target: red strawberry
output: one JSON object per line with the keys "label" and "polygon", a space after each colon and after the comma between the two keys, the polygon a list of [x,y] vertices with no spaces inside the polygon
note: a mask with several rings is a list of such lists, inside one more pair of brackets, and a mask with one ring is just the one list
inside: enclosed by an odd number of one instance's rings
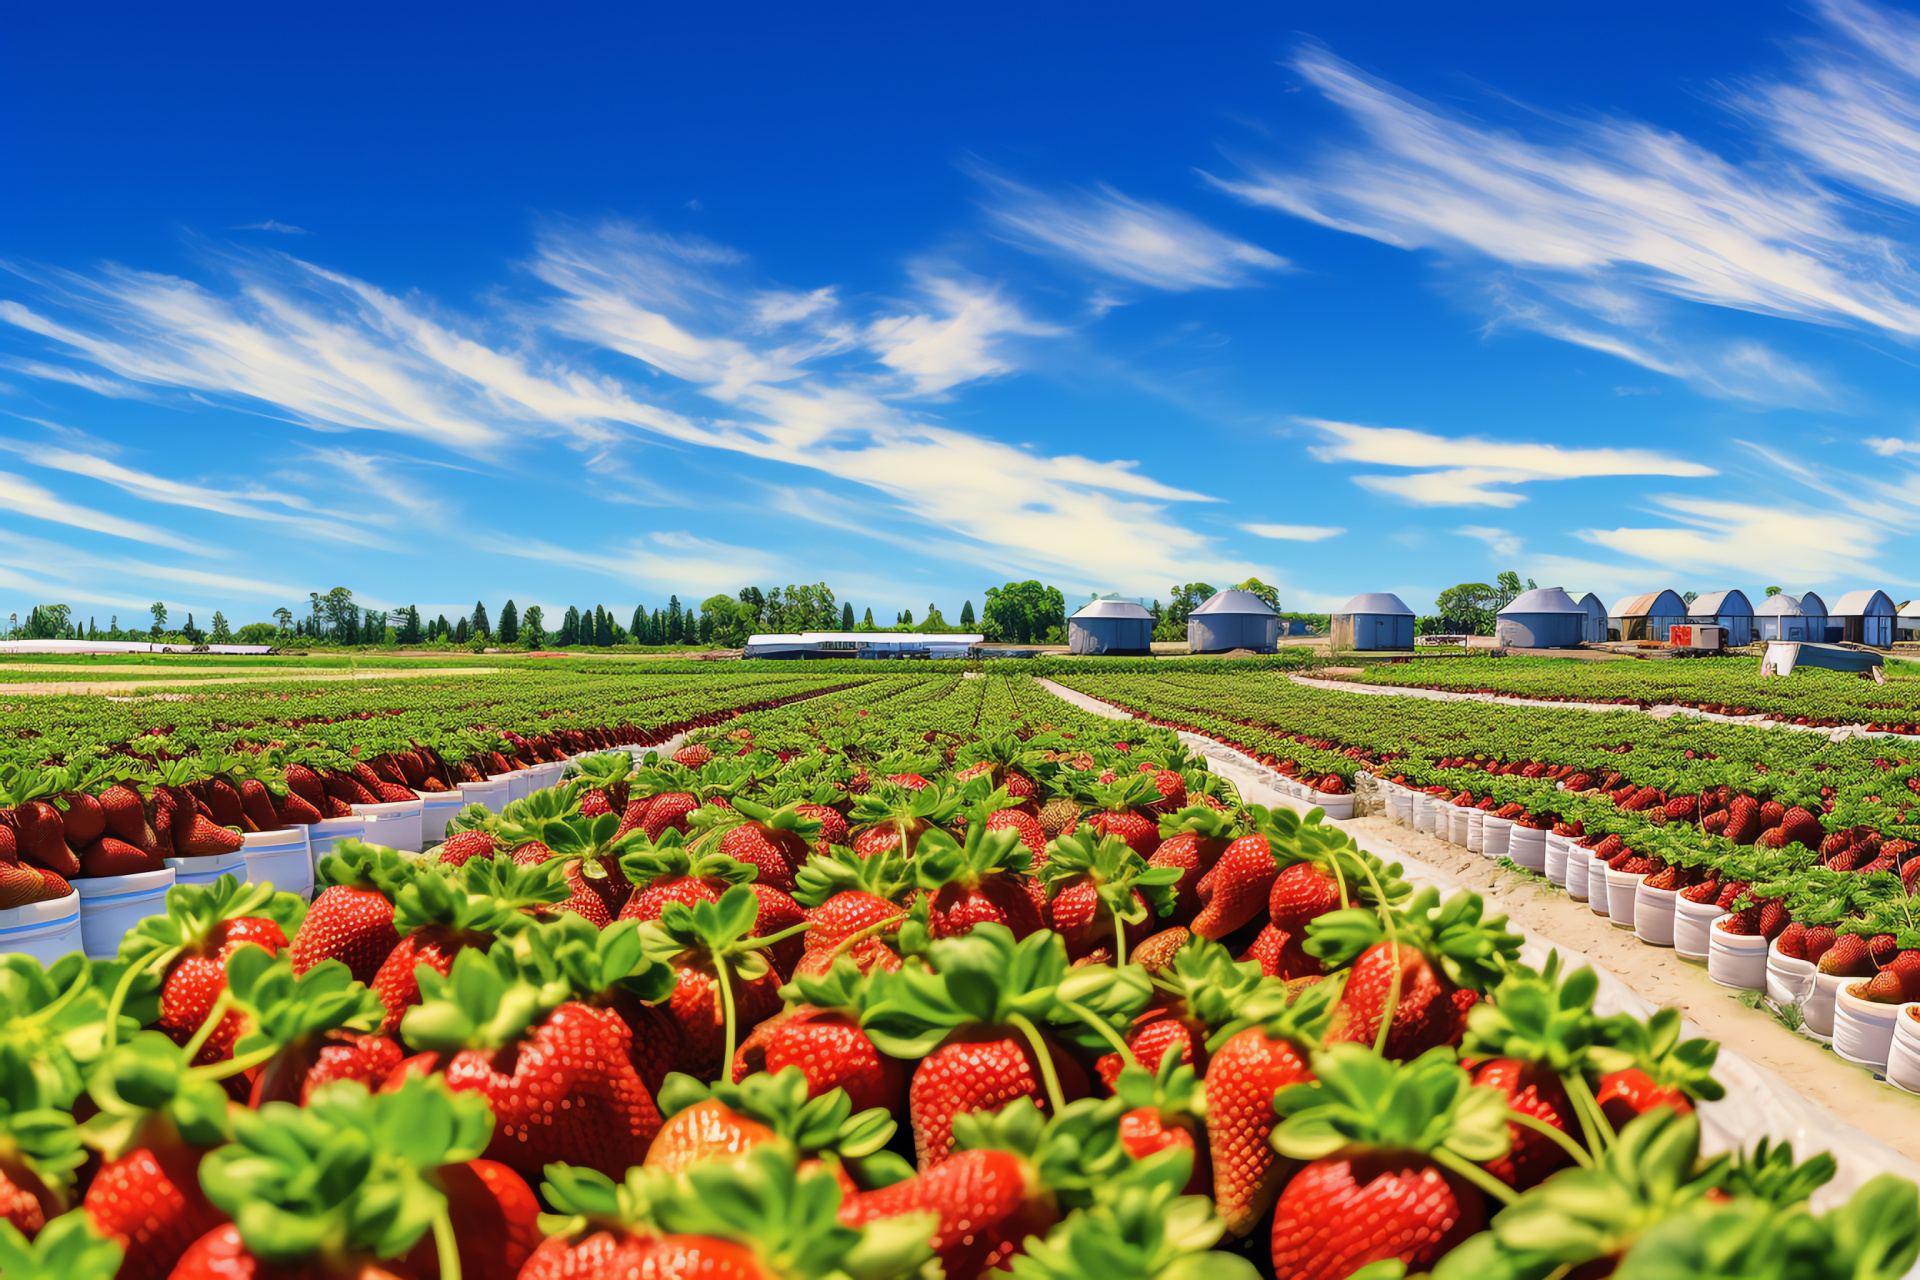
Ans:
{"label": "red strawberry", "polygon": [[1064,938],[1070,959],[1080,960],[1099,947],[1111,945],[1113,955],[1127,954],[1126,928],[1143,925],[1145,932],[1152,932],[1154,918],[1171,913],[1173,888],[1181,873],[1175,868],[1150,869],[1137,852],[1113,835],[1096,837],[1091,833],[1061,838],[1053,843],[1043,879],[1046,890],[1045,923]]}
{"label": "red strawberry", "polygon": [[298,1102],[304,1107],[315,1091],[336,1081],[347,1080],[358,1082],[370,1090],[379,1088],[400,1064],[403,1054],[399,1045],[389,1037],[373,1034],[339,1034],[331,1036],[319,1047],[301,1084]]}
{"label": "red strawberry", "polygon": [[1230,1033],[1214,1050],[1206,1071],[1207,1131],[1216,1205],[1231,1234],[1243,1237],[1252,1231],[1279,1194],[1287,1169],[1270,1144],[1270,1135],[1280,1119],[1273,1106],[1277,1092],[1311,1078],[1308,1057],[1331,1011],[1332,989],[1325,984],[1314,984],[1297,993],[1271,992],[1246,1007],[1247,1027]]}
{"label": "red strawberry", "polygon": [[922,836],[951,820],[960,810],[965,800],[961,794],[948,788],[924,787],[915,791],[889,782],[857,798],[850,818],[853,828],[853,848],[862,858],[893,850],[903,851],[906,856],[913,857]]}
{"label": "red strawberry", "polygon": [[1155,853],[1161,839],[1157,814],[1149,808],[1161,798],[1161,793],[1154,783],[1143,776],[1136,775],[1110,785],[1098,785],[1090,789],[1089,796],[1099,808],[1088,820],[1088,825],[1099,834],[1117,836],[1144,859]]}
{"label": "red strawberry", "polygon": [[846,1091],[854,1110],[897,1107],[904,1091],[905,1073],[901,1062],[879,1051],[859,1025],[859,996],[846,994],[837,983],[860,982],[860,975],[836,971],[823,981],[796,979],[797,991],[813,1003],[798,1004],[756,1026],[742,1043],[732,1063],[732,1078],[737,1084],[751,1073],[777,1073],[791,1066],[804,1072],[810,1097],[819,1097],[838,1087]]}
{"label": "red strawberry", "polygon": [[1007,927],[1018,940],[1042,928],[1041,915],[1023,879],[1032,859],[1013,830],[988,831],[982,823],[969,823],[964,847],[943,831],[930,831],[919,840],[913,864],[919,887],[928,893],[928,934],[935,939],[959,936],[987,922]]}
{"label": "red strawberry", "polygon": [[1231,842],[1232,822],[1228,816],[1202,805],[1187,807],[1160,820],[1161,841],[1147,861],[1151,868],[1174,868],[1182,873],[1174,887],[1174,908],[1168,918],[1169,923],[1181,926],[1189,925],[1201,907],[1198,891],[1198,883],[1212,868]]}
{"label": "red strawberry", "polygon": [[412,865],[391,850],[380,849],[347,839],[320,861],[320,874],[329,884],[312,903],[291,945],[292,973],[297,977],[325,959],[336,959],[344,962],[355,980],[370,984],[400,938],[394,924],[393,899],[412,875]]}
{"label": "red strawberry", "polygon": [[794,888],[794,873],[804,864],[820,831],[819,821],[805,816],[792,804],[776,810],[737,797],[729,807],[705,806],[692,815],[693,847],[703,851],[711,848],[756,868],[759,882],[790,892]]}
{"label": "red strawberry", "polygon": [[1872,962],[1866,938],[1854,933],[1838,934],[1828,950],[1817,963],[1818,972],[1841,976],[1862,977],[1872,973]]}
{"label": "red strawberry", "polygon": [[111,836],[103,836],[80,849],[81,873],[89,877],[118,876],[162,869],[163,864],[159,858],[151,856],[135,846]]}
{"label": "red strawberry", "polygon": [[138,792],[126,783],[116,782],[104,789],[97,798],[101,808],[105,831],[135,846],[143,846],[151,837],[144,804]]}
{"label": "red strawberry", "polygon": [[216,824],[204,814],[196,812],[189,814],[183,810],[176,816],[172,832],[175,855],[185,857],[218,855],[232,852],[244,847],[244,838],[238,830]]}
{"label": "red strawberry", "polygon": [[[66,878],[79,876],[81,869],[78,858],[66,842],[64,817],[52,803],[38,799],[23,799],[13,810],[14,829],[18,836],[18,855]],[[44,776],[34,779],[24,772],[11,790],[14,795],[40,794],[58,783]],[[52,779],[64,776],[56,773]]]}
{"label": "red strawberry", "polygon": [[1704,1039],[1681,1042],[1679,1009],[1662,1009],[1645,1022],[1629,1018],[1607,1019],[1601,1025],[1610,1048],[1629,1054],[1635,1065],[1601,1075],[1594,1095],[1607,1119],[1616,1131],[1656,1107],[1665,1106],[1683,1113],[1692,1112],[1694,1099],[1714,1100],[1724,1096],[1724,1088],[1713,1079],[1712,1070],[1719,1045]]}
{"label": "red strawberry", "polygon": [[106,829],[104,808],[96,798],[82,792],[69,792],[55,798],[62,811],[63,828],[66,841],[70,848],[79,849],[100,838]]}
{"label": "red strawberry", "polygon": [[711,762],[713,758],[713,750],[704,744],[696,743],[682,746],[673,753],[671,758],[673,762],[688,768],[697,769]]}
{"label": "red strawberry", "polygon": [[324,809],[325,792],[321,779],[315,772],[303,764],[289,763],[284,768],[286,781],[290,790],[316,809]]}
{"label": "red strawberry", "polygon": [[[657,920],[642,925],[648,955],[667,958],[677,978],[664,1005],[679,1033],[675,1068],[702,1079],[712,1079],[730,1062],[742,1034],[780,1009],[779,979],[764,953],[784,938],[779,932],[757,937],[751,933],[764,907],[751,886],[733,885],[715,901],[702,901],[689,908],[684,902],[668,901]],[[727,982],[731,1000],[721,998],[719,983]],[[804,921],[792,928],[805,929]]]}
{"label": "red strawberry", "polygon": [[913,893],[916,869],[896,851],[864,859],[842,847],[829,856],[814,855],[798,874],[795,897],[806,910],[812,926],[805,935],[805,952],[794,973],[824,978],[840,955],[846,955],[861,972],[897,970],[901,959],[891,945],[908,913],[902,901]]}

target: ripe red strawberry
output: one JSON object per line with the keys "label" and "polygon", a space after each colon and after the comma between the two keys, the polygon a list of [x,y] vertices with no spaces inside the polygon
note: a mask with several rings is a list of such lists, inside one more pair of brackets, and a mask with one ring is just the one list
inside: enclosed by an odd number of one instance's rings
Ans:
{"label": "ripe red strawberry", "polygon": [[788,805],[776,810],[738,797],[728,807],[706,806],[691,815],[692,847],[703,852],[711,848],[756,868],[758,881],[791,893],[795,872],[804,864],[820,831],[820,823],[799,813],[797,806]]}
{"label": "ripe red strawberry", "polygon": [[284,766],[285,778],[290,790],[316,809],[324,809],[325,790],[320,777],[305,764],[289,763]]}
{"label": "ripe red strawberry", "polygon": [[135,846],[111,836],[102,836],[79,850],[82,875],[90,877],[118,876],[162,869],[162,861]]}
{"label": "ripe red strawberry", "polygon": [[688,768],[697,769],[711,762],[714,757],[712,749],[704,744],[696,743],[682,746],[673,753],[671,758],[673,762]]}
{"label": "ripe red strawberry", "polygon": [[[778,942],[806,927],[803,920],[788,931],[753,936],[763,905],[750,886],[732,885],[715,901],[701,901],[690,907],[674,900],[665,904],[658,919],[641,925],[648,955],[666,960],[675,970],[675,983],[663,1005],[679,1032],[675,1069],[705,1080],[716,1077],[730,1062],[743,1033],[780,1010],[779,977],[765,953]],[[719,983],[727,982],[731,1000],[722,1000]]]}
{"label": "ripe red strawberry", "polygon": [[1669,821],[1693,821],[1698,811],[1698,796],[1686,795],[1669,798],[1664,804],[1664,813]]}
{"label": "ripe red strawberry", "polygon": [[31,797],[45,794],[61,783],[64,773],[37,774],[23,770],[8,791],[8,797],[16,801],[12,813],[18,856],[68,879],[80,875],[79,858],[66,842],[64,819],[59,809],[47,801]]}
{"label": "ripe red strawberry", "polygon": [[[1470,1109],[1462,1105],[1471,1087],[1465,1072],[1451,1062],[1433,1058],[1397,1067],[1354,1045],[1337,1045],[1312,1057],[1316,1082],[1287,1088],[1276,1101],[1288,1118],[1273,1134],[1278,1150],[1310,1162],[1289,1180],[1275,1207],[1272,1244],[1276,1280],[1317,1280],[1345,1276],[1371,1263],[1398,1259],[1410,1270],[1424,1270],[1485,1225],[1484,1203],[1479,1189],[1432,1154],[1441,1147],[1468,1159],[1492,1157],[1505,1143],[1504,1126],[1496,1113],[1489,1126],[1485,1108]],[[1347,1144],[1328,1154],[1313,1132],[1316,1125],[1347,1138]],[[1423,1123],[1408,1123],[1406,1114],[1417,1115]]]}
{"label": "ripe red strawberry", "polygon": [[143,846],[151,836],[143,800],[132,786],[123,782],[115,782],[104,789],[97,798],[101,808],[105,832],[136,846]]}
{"label": "ripe red strawberry", "polygon": [[484,827],[473,827],[451,833],[437,848],[437,862],[444,868],[457,869],[476,856],[489,861],[499,849],[499,842],[492,831]]}
{"label": "ripe red strawberry", "polygon": [[914,893],[915,867],[896,851],[863,859],[844,846],[829,856],[815,855],[798,874],[795,898],[806,910],[812,926],[804,936],[805,952],[794,973],[817,978],[826,976],[839,956],[846,955],[861,973],[898,969],[901,959],[892,944],[908,914],[904,902]]}
{"label": "ripe red strawberry", "polygon": [[370,1090],[377,1090],[402,1062],[403,1053],[399,1045],[389,1037],[375,1034],[344,1034],[331,1035],[318,1049],[302,1082],[298,1102],[304,1107],[317,1089],[341,1080],[356,1081]]}
{"label": "ripe red strawberry", "polygon": [[1617,1132],[1634,1119],[1661,1105],[1686,1114],[1693,1110],[1693,1099],[1715,1100],[1725,1095],[1723,1087],[1713,1078],[1712,1070],[1719,1044],[1703,1039],[1682,1042],[1679,1010],[1667,1007],[1643,1022],[1630,1018],[1609,1018],[1600,1023],[1601,1039],[1610,1048],[1630,1055],[1635,1065],[1600,1075],[1595,1097],[1607,1119]]}
{"label": "ripe red strawberry", "polygon": [[795,809],[801,816],[820,823],[820,831],[813,843],[815,852],[825,852],[835,846],[846,846],[850,844],[851,836],[846,817],[837,809],[823,803],[802,802],[795,805]]}
{"label": "ripe red strawberry", "polygon": [[[1152,808],[1163,796],[1156,784],[1143,776],[1137,775],[1109,785],[1098,785],[1089,789],[1088,797],[1098,808],[1086,822],[1096,833],[1118,837],[1144,859],[1152,856],[1160,843],[1159,816]],[[1182,780],[1181,796],[1184,800],[1184,784]]]}
{"label": "ripe red strawberry", "polygon": [[1009,928],[1017,940],[1043,928],[1042,916],[1026,886],[1025,876],[1032,858],[1013,830],[988,831],[982,823],[969,823],[964,846],[943,831],[931,831],[921,838],[912,863],[919,887],[928,893],[928,934],[935,939],[959,936],[987,922]]}
{"label": "ripe red strawberry", "polygon": [[330,885],[314,900],[291,944],[292,973],[298,977],[323,960],[334,959],[344,963],[355,980],[370,984],[400,938],[395,926],[393,899],[413,874],[412,865],[391,850],[377,849],[355,840],[344,840],[320,861],[320,874]]}
{"label": "ripe red strawberry", "polygon": [[1800,922],[1792,922],[1776,938],[1777,950],[1782,957],[1806,960],[1806,936],[1809,926]]}
{"label": "ripe red strawberry", "polygon": [[1455,998],[1463,991],[1485,991],[1497,980],[1508,958],[1517,952],[1522,938],[1506,929],[1505,916],[1482,919],[1483,902],[1477,895],[1459,893],[1441,905],[1437,890],[1427,886],[1393,914],[1396,942],[1389,942],[1378,912],[1355,907],[1320,917],[1309,927],[1308,952],[1333,965],[1351,963],[1351,971],[1327,1031],[1327,1043],[1348,1042],[1380,1046],[1386,1057],[1406,1061],[1442,1044],[1457,1043],[1465,1028],[1463,1001]]}
{"label": "ripe red strawberry", "polygon": [[1061,935],[1071,959],[1080,960],[1106,945],[1115,956],[1128,953],[1127,932],[1131,926],[1150,933],[1155,919],[1171,913],[1173,886],[1181,874],[1177,868],[1150,869],[1140,855],[1114,835],[1099,836],[1089,833],[1061,838],[1052,844],[1045,874],[1045,924]]}
{"label": "ripe red strawberry", "polygon": [[809,1097],[821,1097],[837,1088],[845,1090],[855,1112],[875,1107],[897,1109],[905,1087],[905,1069],[898,1060],[881,1052],[859,1025],[867,994],[867,980],[849,963],[841,963],[821,979],[796,978],[791,993],[802,1001],[757,1025],[742,1043],[733,1060],[730,1078],[738,1084],[751,1073],[777,1073],[791,1066],[803,1072]]}
{"label": "ripe red strawberry", "polygon": [[1270,1145],[1270,1135],[1280,1119],[1273,1106],[1277,1092],[1311,1078],[1308,1062],[1310,1047],[1317,1043],[1331,1011],[1332,989],[1326,984],[1314,984],[1297,993],[1270,991],[1246,1005],[1244,1029],[1224,1028],[1226,1038],[1214,1048],[1206,1070],[1207,1130],[1216,1208],[1235,1237],[1249,1234],[1275,1201],[1289,1169]]}
{"label": "ripe red strawberry", "polygon": [[203,813],[181,811],[177,814],[172,831],[173,843],[177,856],[188,857],[222,855],[244,847],[244,838],[238,830],[216,824]]}
{"label": "ripe red strawberry", "polygon": [[1170,924],[1188,926],[1201,909],[1197,886],[1232,842],[1233,823],[1228,816],[1203,805],[1195,805],[1162,818],[1160,824],[1161,841],[1147,861],[1150,868],[1174,868],[1182,874],[1174,886],[1174,907],[1167,919]]}
{"label": "ripe red strawberry", "polygon": [[890,782],[874,788],[857,799],[851,814],[854,850],[863,858],[898,849],[911,858],[922,836],[955,818],[965,802],[962,794],[949,788],[924,787],[915,791]]}
{"label": "ripe red strawberry", "polygon": [[1818,972],[1842,976],[1859,977],[1866,976],[1872,972],[1872,961],[1866,939],[1857,933],[1838,934],[1827,952],[1817,963]]}
{"label": "ripe red strawberry", "polygon": [[1290,810],[1282,810],[1268,819],[1255,805],[1250,811],[1257,813],[1255,830],[1234,840],[1198,883],[1196,890],[1201,908],[1188,926],[1198,935],[1216,939],[1225,937],[1254,919],[1266,908],[1273,884],[1280,870],[1273,853],[1274,835],[1270,828],[1298,827],[1298,817]]}

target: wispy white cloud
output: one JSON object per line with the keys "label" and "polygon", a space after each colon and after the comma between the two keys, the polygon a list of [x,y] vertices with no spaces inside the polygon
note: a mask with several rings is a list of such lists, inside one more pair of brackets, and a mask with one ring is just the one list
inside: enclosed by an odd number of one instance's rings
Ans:
{"label": "wispy white cloud", "polygon": [[990,172],[976,172],[995,194],[987,211],[1016,244],[1076,259],[1107,275],[1157,289],[1183,291],[1204,288],[1233,288],[1252,283],[1256,274],[1287,268],[1285,258],[1216,230],[1179,209],[1135,200],[1103,184],[1096,191],[1056,195],[1037,191]]}
{"label": "wispy white cloud", "polygon": [[1478,436],[1449,437],[1402,428],[1380,428],[1305,417],[1299,421],[1322,432],[1327,442],[1309,447],[1309,454],[1324,462],[1349,462],[1419,469],[1408,475],[1365,474],[1353,477],[1355,484],[1421,506],[1516,506],[1528,499],[1512,487],[1530,482],[1635,475],[1699,477],[1717,474],[1712,468],[1651,450],[1608,448],[1572,449],[1529,441],[1500,441]]}
{"label": "wispy white cloud", "polygon": [[1347,530],[1343,527],[1316,526],[1270,523],[1243,523],[1239,527],[1245,531],[1265,538],[1288,541],[1318,542],[1344,534]]}
{"label": "wispy white cloud", "polygon": [[19,475],[0,471],[0,506],[11,513],[37,520],[103,533],[113,537],[159,546],[205,554],[212,549],[156,526],[116,516],[98,507],[75,504]]}
{"label": "wispy white cloud", "polygon": [[215,569],[90,553],[57,542],[0,529],[0,548],[7,549],[0,562],[9,567],[6,583],[19,589],[46,592],[44,602],[92,603],[118,609],[123,621],[134,620],[134,607],[143,612],[158,582],[193,591],[194,597],[164,599],[170,609],[196,610],[209,619],[216,601],[229,601],[236,596],[255,601],[292,602],[306,599],[306,589],[221,568]]}
{"label": "wispy white cloud", "polygon": [[1662,526],[1582,530],[1577,535],[1589,542],[1675,572],[1746,576],[1824,583],[1840,577],[1885,576],[1873,563],[1887,535],[1884,529],[1853,511],[1816,509],[1802,505],[1777,502],[1763,504],[1686,495],[1655,496],[1655,514],[1670,521]]}
{"label": "wispy white cloud", "polygon": [[264,231],[295,235],[307,235],[312,233],[300,227],[270,219],[259,223],[238,225],[230,228],[230,230],[247,231]]}
{"label": "wispy white cloud", "polygon": [[1508,558],[1518,557],[1524,549],[1525,539],[1509,530],[1495,527],[1469,525],[1455,530],[1457,534],[1483,541],[1495,555]]}
{"label": "wispy white cloud", "polygon": [[740,582],[776,580],[788,571],[780,557],[758,549],[732,545],[682,531],[660,531],[622,542],[598,542],[588,545],[561,545],[523,536],[499,537],[486,534],[475,541],[476,548],[494,553],[582,569],[630,586],[657,586],[665,582],[700,593],[731,592]]}
{"label": "wispy white cloud", "polygon": [[863,338],[884,364],[907,378],[914,395],[936,395],[961,384],[1008,373],[1016,366],[1002,348],[1007,336],[1052,336],[1061,331],[1027,317],[994,286],[929,275],[919,281],[930,306],[924,311],[878,318],[869,325]]}

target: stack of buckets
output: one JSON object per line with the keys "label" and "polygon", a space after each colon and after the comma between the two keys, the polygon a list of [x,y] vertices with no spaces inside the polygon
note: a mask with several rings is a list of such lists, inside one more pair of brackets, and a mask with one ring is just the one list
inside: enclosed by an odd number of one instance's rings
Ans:
{"label": "stack of buckets", "polygon": [[508,802],[557,783],[565,769],[564,761],[532,766],[444,792],[426,793],[411,801],[352,806],[353,815],[275,831],[245,834],[243,847],[227,855],[166,859],[163,869],[124,876],[74,880],[71,893],[60,899],[0,910],[0,954],[24,953],[47,965],[76,949],[99,961],[116,957],[122,936],[146,916],[165,914],[165,892],[176,884],[207,885],[228,873],[248,882],[265,883],[312,898],[318,862],[342,840],[353,838],[407,852],[419,852],[443,840],[449,821],[467,804],[480,803],[498,814]]}

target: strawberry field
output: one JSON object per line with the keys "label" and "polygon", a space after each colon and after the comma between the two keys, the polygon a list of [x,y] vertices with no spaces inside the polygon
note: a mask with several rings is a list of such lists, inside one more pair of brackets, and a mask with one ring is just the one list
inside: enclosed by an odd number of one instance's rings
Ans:
{"label": "strawberry field", "polygon": [[[585,666],[400,685],[278,685],[119,703],[77,698],[0,706],[8,794],[0,811],[0,927],[48,908],[52,889],[180,872],[153,913],[94,954],[0,956],[0,1275],[48,1280],[393,1277],[397,1280],[883,1280],[1009,1272],[1035,1280],[1237,1277],[1904,1276],[1920,1254],[1920,1192],[1889,1174],[1834,1196],[1835,1160],[1774,1145],[1706,1155],[1699,1107],[1722,1096],[1714,1043],[1682,1037],[1676,1010],[1647,1019],[1599,1010],[1594,972],[1521,963],[1521,936],[1476,895],[1419,888],[1321,816],[1249,804],[1166,726],[1225,740],[1322,791],[1367,785],[1361,771],[1579,841],[1726,902],[1726,920],[1827,955],[1859,942],[1861,984],[1905,974],[1903,857],[1920,821],[1917,770],[1871,744],[1642,717],[1421,702],[1302,688],[1278,673],[1127,669],[1062,678],[1163,725],[1100,718],[1057,699],[1018,668]],[[441,798],[457,812],[420,850],[327,840],[311,901],[238,874],[190,875],[258,842],[297,840]]]}

